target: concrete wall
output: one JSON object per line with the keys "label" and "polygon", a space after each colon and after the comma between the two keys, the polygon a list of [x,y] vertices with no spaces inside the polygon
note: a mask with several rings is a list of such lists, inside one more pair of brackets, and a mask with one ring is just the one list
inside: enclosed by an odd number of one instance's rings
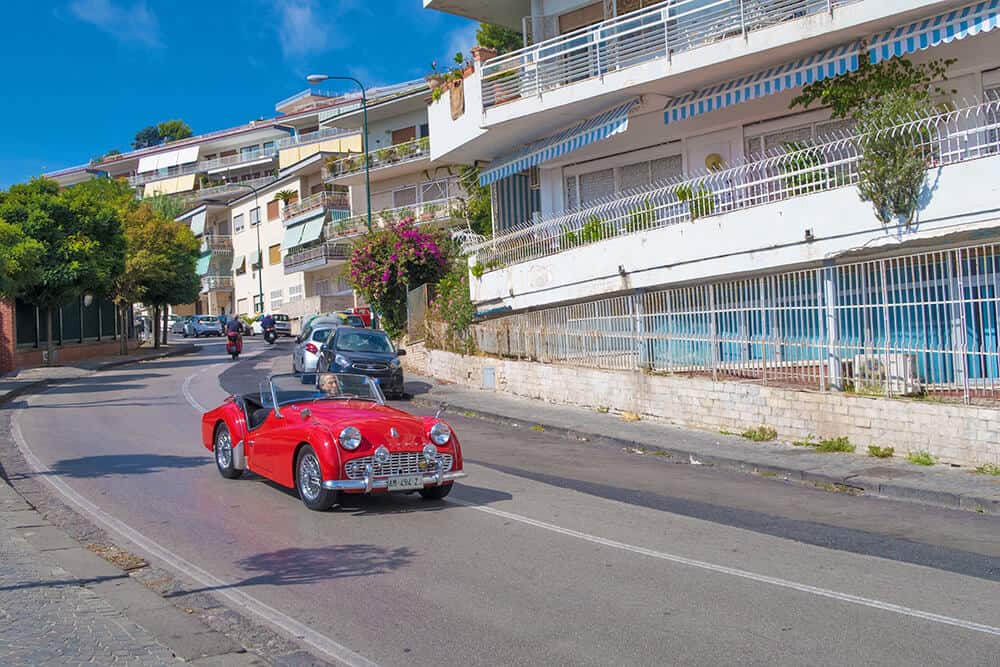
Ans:
{"label": "concrete wall", "polygon": [[483,390],[484,368],[492,368],[495,373],[495,392],[592,409],[602,406],[617,411],[636,413],[647,419],[707,430],[739,432],[762,423],[776,428],[781,440],[791,441],[813,436],[821,438],[847,436],[863,453],[869,444],[894,447],[899,457],[910,451],[928,451],[941,462],[959,465],[979,465],[987,462],[1000,463],[1000,413],[997,409],[912,400],[876,398],[784,389],[739,382],[716,382],[706,379],[662,376],[472,356],[425,349],[421,343],[409,346],[403,361],[408,371]]}
{"label": "concrete wall", "polygon": [[309,144],[293,146],[279,151],[279,167],[283,169],[319,152],[340,153],[360,153],[362,144],[360,133],[353,135],[321,141]]}

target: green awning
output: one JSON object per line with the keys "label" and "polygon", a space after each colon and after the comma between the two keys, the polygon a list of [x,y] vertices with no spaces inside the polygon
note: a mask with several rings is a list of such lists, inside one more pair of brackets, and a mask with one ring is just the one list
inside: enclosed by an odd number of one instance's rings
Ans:
{"label": "green awning", "polygon": [[201,212],[194,214],[191,219],[191,223],[190,227],[195,236],[203,235],[206,221],[207,213],[206,211],[201,211]]}
{"label": "green awning", "polygon": [[322,234],[323,227],[325,219],[325,214],[321,209],[313,216],[305,219],[285,229],[282,245],[283,249],[288,250],[304,244],[313,242],[318,240]]}
{"label": "green awning", "polygon": [[209,266],[211,259],[211,252],[205,252],[198,258],[196,265],[196,271],[197,275],[202,276],[206,275],[209,271]]}
{"label": "green awning", "polygon": [[303,226],[303,232],[300,240],[300,244],[310,243],[319,240],[322,234],[324,223],[324,217],[318,217],[308,221]]}
{"label": "green awning", "polygon": [[232,271],[238,271],[243,269],[245,264],[246,258],[244,255],[234,256],[232,267]]}
{"label": "green awning", "polygon": [[281,247],[284,249],[289,249],[298,246],[301,242],[302,233],[305,226],[300,224],[285,229]]}

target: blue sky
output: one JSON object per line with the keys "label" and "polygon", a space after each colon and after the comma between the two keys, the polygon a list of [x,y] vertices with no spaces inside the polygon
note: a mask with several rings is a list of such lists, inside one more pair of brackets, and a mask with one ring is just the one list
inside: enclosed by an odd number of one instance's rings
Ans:
{"label": "blue sky", "polygon": [[126,150],[138,129],[163,120],[182,117],[199,134],[275,115],[274,103],[307,87],[304,76],[313,72],[353,74],[370,86],[422,77],[429,70],[431,61],[448,62],[457,50],[472,47],[476,24],[464,19],[424,9],[419,0],[59,0],[4,3],[4,35],[0,45],[0,189],[42,173],[82,163],[113,148]]}

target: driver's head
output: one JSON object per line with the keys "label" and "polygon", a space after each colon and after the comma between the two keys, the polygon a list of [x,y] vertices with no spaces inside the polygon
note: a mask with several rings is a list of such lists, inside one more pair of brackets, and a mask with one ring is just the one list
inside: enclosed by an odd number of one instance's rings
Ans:
{"label": "driver's head", "polygon": [[319,386],[320,391],[333,395],[339,393],[339,385],[337,377],[332,374],[326,374],[320,377]]}

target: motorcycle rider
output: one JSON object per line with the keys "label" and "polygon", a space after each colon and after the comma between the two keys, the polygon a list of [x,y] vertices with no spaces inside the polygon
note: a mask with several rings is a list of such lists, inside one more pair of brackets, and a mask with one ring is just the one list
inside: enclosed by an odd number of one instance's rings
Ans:
{"label": "motorcycle rider", "polygon": [[235,317],[228,320],[225,326],[225,330],[227,337],[232,343],[235,349],[231,349],[229,343],[227,343],[227,352],[233,355],[234,360],[242,350],[242,335],[243,327],[240,319]]}
{"label": "motorcycle rider", "polygon": [[274,330],[275,324],[273,316],[267,312],[261,319],[261,329],[266,339],[270,333],[274,340],[277,336]]}

